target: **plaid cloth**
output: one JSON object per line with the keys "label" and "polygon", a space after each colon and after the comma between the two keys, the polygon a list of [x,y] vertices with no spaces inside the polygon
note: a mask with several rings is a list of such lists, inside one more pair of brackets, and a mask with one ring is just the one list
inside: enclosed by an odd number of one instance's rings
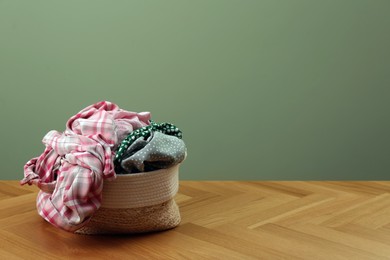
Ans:
{"label": "plaid cloth", "polygon": [[42,141],[46,147],[43,153],[38,157],[32,159],[25,164],[24,169],[25,178],[21,180],[21,184],[37,185],[40,189],[37,199],[37,205],[38,213],[46,220],[55,226],[72,232],[87,224],[94,212],[100,207],[102,198],[103,179],[112,180],[116,177],[113,163],[114,151],[124,138],[134,130],[149,125],[150,113],[146,112],[138,113],[122,110],[115,104],[103,101],[87,107],[69,119],[66,125],[66,130],[62,133],[53,130],[46,134]]}

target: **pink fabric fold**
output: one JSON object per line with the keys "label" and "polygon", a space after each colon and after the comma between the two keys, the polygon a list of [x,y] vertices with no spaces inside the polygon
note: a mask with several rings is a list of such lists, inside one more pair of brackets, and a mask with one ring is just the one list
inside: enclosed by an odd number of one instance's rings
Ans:
{"label": "pink fabric fold", "polygon": [[117,176],[114,171],[113,158],[115,149],[126,136],[134,130],[149,124],[150,112],[137,113],[120,109],[116,104],[106,101],[102,101],[87,107],[82,110],[67,121],[66,130],[62,133],[53,130],[47,133],[42,141],[46,147],[43,153],[38,157],[32,159],[24,165],[24,179],[19,183],[39,186],[40,190],[37,199],[37,209],[39,214],[50,223],[62,229],[73,232],[86,224],[94,213],[101,205],[103,183],[103,179],[112,180]]}

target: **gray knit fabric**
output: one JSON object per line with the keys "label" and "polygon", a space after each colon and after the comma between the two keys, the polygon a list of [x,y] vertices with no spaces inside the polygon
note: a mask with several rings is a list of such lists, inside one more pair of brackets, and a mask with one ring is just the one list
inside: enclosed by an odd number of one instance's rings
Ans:
{"label": "gray knit fabric", "polygon": [[174,136],[164,134],[160,132],[153,132],[151,136],[147,140],[143,140],[143,137],[138,138],[127,150],[124,154],[121,166],[126,173],[146,172],[161,169],[168,168],[180,163],[185,159],[186,147],[184,141]]}

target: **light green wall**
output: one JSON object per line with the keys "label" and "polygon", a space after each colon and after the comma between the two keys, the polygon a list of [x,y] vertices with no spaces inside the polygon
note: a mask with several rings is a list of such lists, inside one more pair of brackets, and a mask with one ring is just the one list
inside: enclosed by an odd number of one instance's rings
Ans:
{"label": "light green wall", "polygon": [[125,1],[62,1],[44,0],[32,1],[2,0],[0,4],[0,56],[1,152],[0,179],[22,179],[24,163],[44,150],[41,139],[51,129],[64,130],[66,120],[85,106],[101,100],[109,100],[128,110],[137,111],[151,111],[155,122],[169,121],[182,128],[188,148],[188,159],[182,167],[181,179],[253,179],[265,180],[342,179],[390,179],[390,124],[389,117],[390,101],[390,0],[269,0]]}

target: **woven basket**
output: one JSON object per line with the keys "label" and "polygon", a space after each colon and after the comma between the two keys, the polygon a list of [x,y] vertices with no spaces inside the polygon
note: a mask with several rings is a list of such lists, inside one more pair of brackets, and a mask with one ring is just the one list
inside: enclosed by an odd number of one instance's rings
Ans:
{"label": "woven basket", "polygon": [[178,182],[179,164],[168,169],[132,174],[118,175],[114,181],[104,181],[102,197],[102,205],[95,213],[87,224],[75,232],[79,234],[105,234],[128,233],[138,233],[167,230],[178,226],[181,220],[179,209],[174,199],[174,197],[178,190]]}

